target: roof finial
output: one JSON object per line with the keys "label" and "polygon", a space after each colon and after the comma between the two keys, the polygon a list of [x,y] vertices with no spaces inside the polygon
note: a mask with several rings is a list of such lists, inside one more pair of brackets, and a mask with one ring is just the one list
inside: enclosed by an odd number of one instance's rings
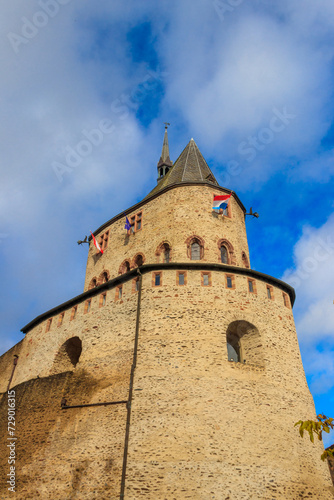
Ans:
{"label": "roof finial", "polygon": [[158,170],[158,182],[166,175],[173,164],[170,159],[169,152],[168,134],[167,129],[170,124],[171,123],[165,122],[164,121],[165,128],[163,144],[161,156],[157,166]]}
{"label": "roof finial", "polygon": [[168,134],[167,129],[170,124],[171,123],[165,122],[164,123],[165,127],[165,131],[164,136],[163,145],[161,157],[159,163],[162,161],[162,162],[166,162],[166,161],[170,163],[169,151]]}

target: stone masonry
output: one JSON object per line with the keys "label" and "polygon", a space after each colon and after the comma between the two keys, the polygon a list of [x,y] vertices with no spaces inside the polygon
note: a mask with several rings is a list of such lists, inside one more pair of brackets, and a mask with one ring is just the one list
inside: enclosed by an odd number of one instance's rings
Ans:
{"label": "stone masonry", "polygon": [[[298,420],[315,418],[314,404],[305,379],[292,312],[294,292],[286,283],[251,269],[245,225],[245,209],[236,194],[232,192],[227,216],[212,210],[213,195],[231,193],[218,185],[194,142],[190,143],[172,167],[167,146],[158,165],[165,168],[157,187],[141,202],[101,226],[94,234],[97,240],[108,232],[103,256],[90,239],[84,293],[37,317],[23,328],[24,339],[0,358],[0,422],[1,444],[7,441],[7,385],[12,375],[10,389],[16,393],[16,494],[11,493],[3,478],[0,487],[0,499],[68,499],[189,500],[332,499],[334,495],[328,467],[319,459],[324,445],[301,439],[294,425]],[[1,479],[9,473],[8,448],[0,446]],[[141,218],[140,228],[133,233],[124,229],[125,215],[130,219],[139,213]],[[237,344],[238,360],[228,359],[227,344]],[[200,258],[193,261],[191,244],[196,240],[200,245]],[[220,245],[226,246],[228,261],[222,263]],[[170,248],[169,259],[164,258],[164,244]],[[19,357],[13,375],[14,355]],[[62,398],[66,398],[66,406],[61,407]]]}

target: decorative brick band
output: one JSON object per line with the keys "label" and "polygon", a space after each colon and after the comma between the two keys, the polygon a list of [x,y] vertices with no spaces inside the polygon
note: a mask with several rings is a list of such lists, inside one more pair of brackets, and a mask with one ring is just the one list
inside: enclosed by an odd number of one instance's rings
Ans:
{"label": "decorative brick band", "polygon": [[179,263],[174,262],[168,263],[159,263],[147,264],[132,270],[126,274],[120,275],[111,280],[81,294],[40,315],[33,320],[20,330],[25,334],[34,327],[44,321],[80,303],[89,298],[99,294],[105,290],[112,289],[118,285],[131,280],[136,276],[139,268],[141,274],[144,274],[157,271],[178,270],[217,271],[215,272],[230,273],[236,275],[244,275],[257,280],[261,281],[279,288],[288,295],[290,299],[291,307],[293,306],[295,299],[295,291],[290,285],[278,279],[260,272],[245,268],[223,264],[218,264],[199,262],[187,261],[189,262]]}

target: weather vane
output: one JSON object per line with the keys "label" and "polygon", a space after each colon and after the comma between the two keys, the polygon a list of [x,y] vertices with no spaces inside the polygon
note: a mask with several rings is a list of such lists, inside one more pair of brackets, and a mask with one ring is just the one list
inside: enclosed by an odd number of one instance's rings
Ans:
{"label": "weather vane", "polygon": [[165,128],[165,129],[169,128],[167,127],[170,126],[170,123],[166,122],[164,122]]}

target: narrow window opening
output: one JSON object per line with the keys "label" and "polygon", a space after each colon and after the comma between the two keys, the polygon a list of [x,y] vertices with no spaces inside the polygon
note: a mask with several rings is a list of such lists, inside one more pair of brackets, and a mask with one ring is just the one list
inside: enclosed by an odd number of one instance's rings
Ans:
{"label": "narrow window opening", "polygon": [[159,274],[155,274],[155,286],[160,286],[161,280],[161,275]]}
{"label": "narrow window opening", "polygon": [[83,312],[87,313],[90,312],[91,308],[91,299],[88,299],[85,304],[85,311]]}
{"label": "narrow window opening", "polygon": [[143,265],[143,259],[142,255],[138,255],[135,260],[135,263],[137,267],[139,267]]}
{"label": "narrow window opening", "polygon": [[227,288],[231,288],[232,290],[233,286],[233,284],[232,277],[231,276],[227,276],[226,278]]}
{"label": "narrow window opening", "polygon": [[220,250],[221,256],[221,262],[225,264],[228,264],[228,253],[227,248],[223,245],[222,245]]}
{"label": "narrow window opening", "polygon": [[142,218],[141,214],[141,213],[137,215],[137,218],[136,231],[140,230],[142,225],[141,216]]}
{"label": "narrow window opening", "polygon": [[64,312],[60,314],[58,320],[58,327],[59,327],[61,326],[63,322],[65,312],[64,314]]}
{"label": "narrow window opening", "polygon": [[79,306],[74,306],[72,309],[71,316],[70,320],[74,320],[76,316],[77,312],[77,307]]}
{"label": "narrow window opening", "polygon": [[46,331],[47,333],[50,329],[52,324],[52,318],[49,318],[47,321],[46,327]]}
{"label": "narrow window opening", "polygon": [[163,256],[163,262],[165,263],[169,263],[170,261],[170,248],[168,244],[166,244],[164,245]]}
{"label": "narrow window opening", "polygon": [[194,241],[191,245],[191,260],[200,260],[200,244],[196,241]]}
{"label": "narrow window opening", "polygon": [[178,276],[178,284],[180,285],[184,285],[185,283],[185,277],[184,273],[180,273]]}
{"label": "narrow window opening", "polygon": [[252,293],[254,292],[253,282],[250,280],[248,282],[249,292]]}
{"label": "narrow window opening", "polygon": [[227,336],[227,349],[228,361],[236,362],[240,362],[240,346],[239,339],[236,335],[228,333]]}
{"label": "narrow window opening", "polygon": [[272,299],[272,296],[270,287],[267,287],[267,297],[270,299]]}
{"label": "narrow window opening", "polygon": [[103,307],[106,303],[106,292],[102,294],[101,293],[100,300],[100,307]]}

